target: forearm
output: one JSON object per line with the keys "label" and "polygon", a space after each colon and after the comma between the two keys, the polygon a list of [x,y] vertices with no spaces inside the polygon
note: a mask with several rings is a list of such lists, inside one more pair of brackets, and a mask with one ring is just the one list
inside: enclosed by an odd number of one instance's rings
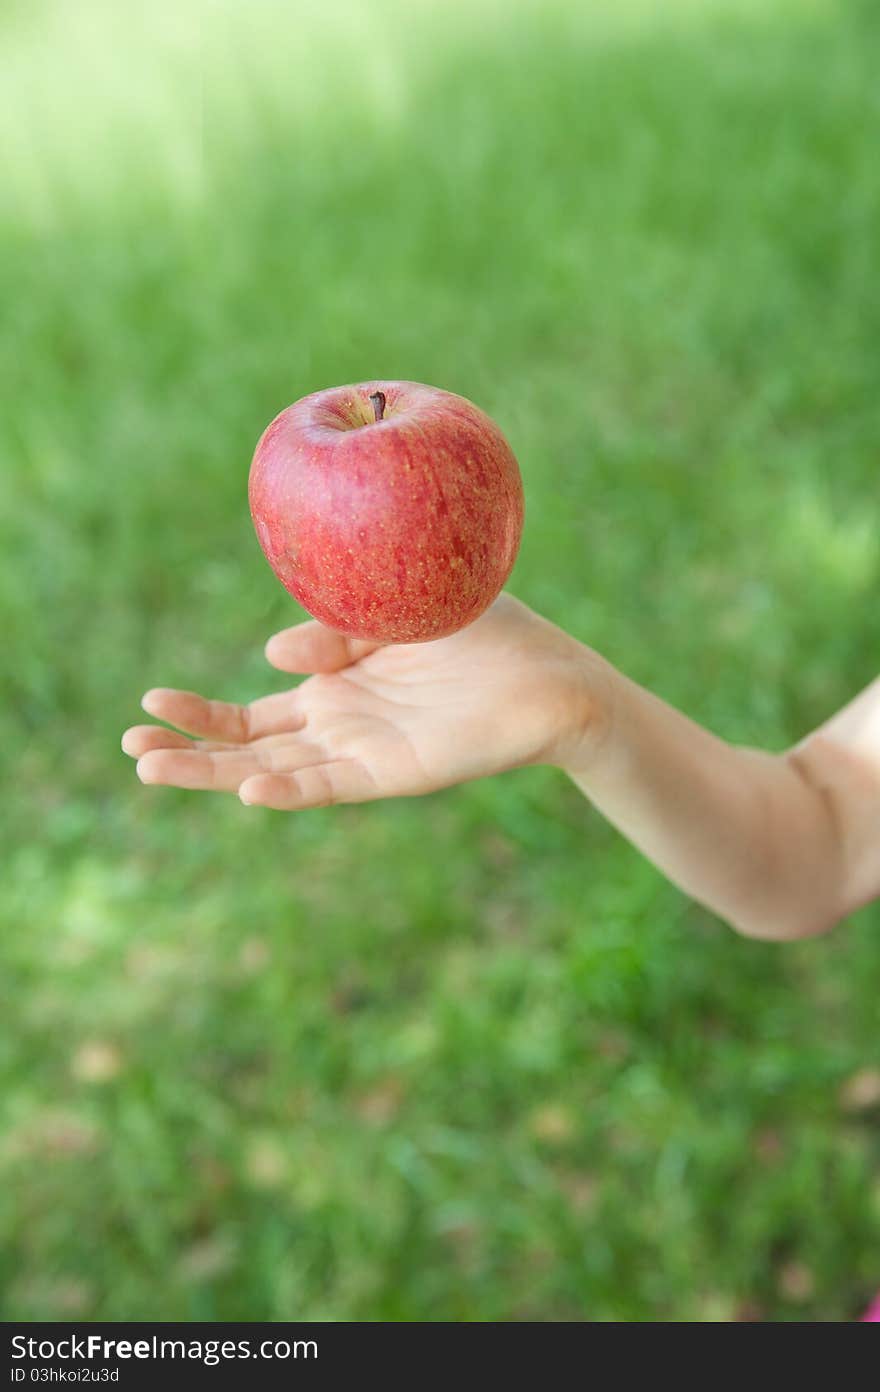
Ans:
{"label": "forearm", "polygon": [[562,765],[598,810],[679,887],[750,937],[791,938],[816,934],[831,926],[839,915],[839,842],[827,802],[789,757],[730,746],[612,668],[606,668],[607,713],[600,739],[580,741]]}

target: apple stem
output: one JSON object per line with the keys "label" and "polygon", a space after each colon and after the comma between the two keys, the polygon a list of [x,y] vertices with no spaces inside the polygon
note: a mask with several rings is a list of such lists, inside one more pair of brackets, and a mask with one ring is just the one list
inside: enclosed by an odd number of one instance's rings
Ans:
{"label": "apple stem", "polygon": [[378,422],[382,421],[386,403],[386,396],[382,391],[378,390],[370,395],[369,399],[373,405],[375,416],[375,421]]}

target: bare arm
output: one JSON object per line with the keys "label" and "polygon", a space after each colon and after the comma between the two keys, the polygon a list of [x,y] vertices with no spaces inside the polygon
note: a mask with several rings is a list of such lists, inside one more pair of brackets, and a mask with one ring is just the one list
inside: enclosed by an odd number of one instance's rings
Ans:
{"label": "bare arm", "polygon": [[788,753],[776,755],[728,745],[620,674],[611,673],[611,721],[602,746],[572,755],[565,769],[597,808],[674,882],[748,936],[788,939],[818,934],[861,905],[880,895],[880,680],[838,715]]}
{"label": "bare arm", "polygon": [[840,917],[880,896],[880,681],[879,677],[844,708],[792,750],[787,757],[826,804],[837,831],[841,850]]}
{"label": "bare arm", "polygon": [[187,733],[155,725],[135,726],[122,739],[143,782],[237,793],[243,802],[287,810],[421,793],[528,764],[549,763],[564,769],[599,810],[673,881],[746,935],[784,939],[817,934],[880,893],[880,681],[789,753],[778,755],[728,745],[616,671],[608,662],[505,594],[481,618],[461,632],[436,642],[384,648],[347,639],[311,621],[271,638],[266,655],[281,670],[312,675],[295,688],[237,706],[174,690],[154,689],[143,700],[148,714]]}

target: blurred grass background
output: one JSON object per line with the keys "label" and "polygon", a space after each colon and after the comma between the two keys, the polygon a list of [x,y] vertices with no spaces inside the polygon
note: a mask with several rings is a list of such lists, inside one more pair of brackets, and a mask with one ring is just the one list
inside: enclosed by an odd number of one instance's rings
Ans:
{"label": "blurred grass background", "polygon": [[880,1280],[880,913],[869,908],[828,939],[781,948],[741,941],[667,885],[556,774],[534,770],[419,801],[282,817],[222,799],[140,788],[117,746],[146,686],[175,683],[238,700],[281,686],[260,655],[264,636],[298,616],[260,556],[245,506],[246,469],[260,429],[286,403],[320,386],[385,374],[432,382],[468,395],[499,419],[523,464],[529,520],[512,590],[725,737],[780,749],[876,675],[880,646],[880,295],[878,291],[880,10],[869,0],[518,2],[480,1],[155,6],[6,0],[0,25],[2,383],[2,757],[0,1269],[6,1318],[705,1319],[851,1319]]}

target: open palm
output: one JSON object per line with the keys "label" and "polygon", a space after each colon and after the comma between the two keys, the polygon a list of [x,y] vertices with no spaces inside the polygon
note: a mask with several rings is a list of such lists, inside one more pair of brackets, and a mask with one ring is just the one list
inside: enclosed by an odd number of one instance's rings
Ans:
{"label": "open palm", "polygon": [[528,763],[557,761],[563,744],[580,736],[591,718],[591,702],[585,687],[580,645],[511,597],[503,594],[479,620],[457,634],[433,642],[384,647],[343,637],[313,620],[274,635],[265,648],[269,662],[281,670],[311,675],[297,687],[239,706],[176,690],[154,689],[143,698],[144,710],[187,734],[156,725],[134,726],[123,737],[123,750],[138,760],[138,775],[146,783],[237,792],[243,801],[286,810],[422,793]]}

